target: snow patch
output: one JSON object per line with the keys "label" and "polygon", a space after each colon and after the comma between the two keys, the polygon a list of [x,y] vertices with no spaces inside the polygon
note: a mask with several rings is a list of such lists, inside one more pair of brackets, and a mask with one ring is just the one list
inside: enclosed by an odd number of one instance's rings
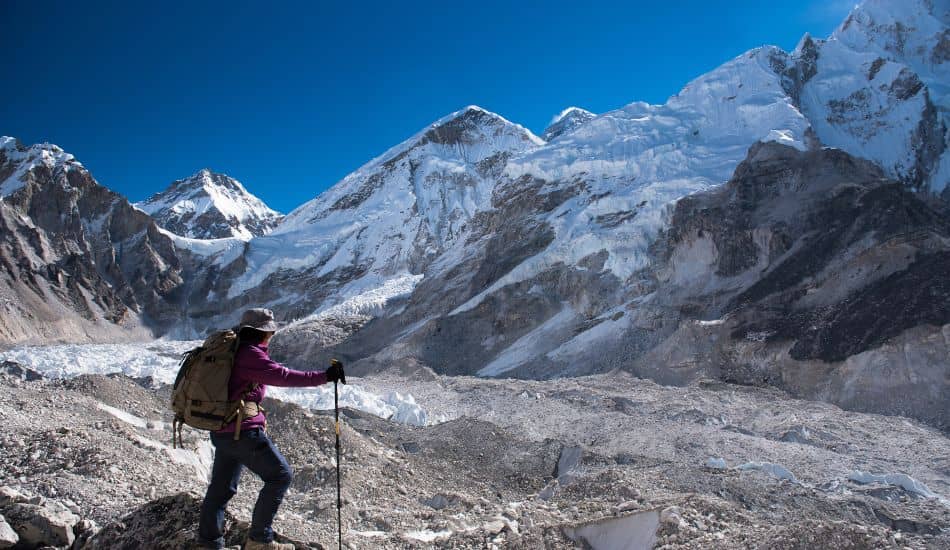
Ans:
{"label": "snow patch", "polygon": [[784,467],[778,464],[767,462],[748,462],[735,467],[736,469],[745,471],[748,470],[752,470],[761,471],[782,480],[787,480],[793,483],[799,483],[794,474]]}
{"label": "snow patch", "polygon": [[864,484],[876,483],[901,487],[906,491],[923,497],[936,499],[946,504],[950,504],[950,501],[933,492],[923,483],[905,474],[900,473],[880,474],[873,474],[856,470],[849,474],[848,479],[857,483]]}
{"label": "snow patch", "polygon": [[152,377],[156,382],[170,384],[174,382],[182,353],[201,344],[201,341],[170,341],[161,340],[146,344],[73,344],[42,346],[17,346],[0,353],[0,360],[10,360],[29,367],[49,378],[70,378],[84,374],[101,374],[122,373],[135,378]]}
{"label": "snow patch", "polygon": [[549,123],[549,126],[557,123],[561,121],[566,117],[573,114],[576,114],[584,116],[597,116],[593,113],[583,108],[572,106],[563,110],[558,114],[553,117]]}
{"label": "snow patch", "polygon": [[453,533],[451,530],[446,530],[434,531],[426,529],[427,530],[407,531],[403,536],[408,539],[428,543],[449,539]]}
{"label": "snow patch", "polygon": [[97,408],[106,412],[118,419],[129,424],[139,428],[146,429],[148,426],[148,422],[142,418],[117,408],[105,404],[97,401]]}

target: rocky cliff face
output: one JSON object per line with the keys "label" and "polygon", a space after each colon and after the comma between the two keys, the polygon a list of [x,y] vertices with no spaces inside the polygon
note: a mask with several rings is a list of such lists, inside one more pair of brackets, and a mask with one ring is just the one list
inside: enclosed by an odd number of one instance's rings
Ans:
{"label": "rocky cliff face", "polygon": [[634,371],[686,381],[705,374],[747,384],[771,383],[811,398],[826,399],[846,407],[912,415],[947,427],[950,422],[945,356],[950,325],[950,287],[946,276],[950,256],[950,218],[899,183],[882,177],[881,169],[835,150],[821,150],[803,153],[772,145],[758,145],[725,187],[679,200],[674,211],[657,275],[659,290],[649,301],[680,319],[674,335],[634,364]]}
{"label": "rocky cliff face", "polygon": [[0,293],[4,315],[0,321],[0,340],[11,341],[42,341],[51,339],[92,340],[150,336],[152,328],[161,332],[180,319],[176,290],[182,282],[180,262],[174,246],[147,215],[135,209],[122,197],[99,185],[84,167],[57,147],[48,144],[26,147],[11,138],[1,138],[0,153],[0,253]]}
{"label": "rocky cliff face", "polygon": [[258,198],[248,192],[240,182],[226,175],[203,169],[188,178],[175,181],[164,191],[134,206],[151,215],[161,227],[177,235],[198,239],[213,239],[234,237],[246,240],[269,233],[280,221],[281,215],[268,207]]}

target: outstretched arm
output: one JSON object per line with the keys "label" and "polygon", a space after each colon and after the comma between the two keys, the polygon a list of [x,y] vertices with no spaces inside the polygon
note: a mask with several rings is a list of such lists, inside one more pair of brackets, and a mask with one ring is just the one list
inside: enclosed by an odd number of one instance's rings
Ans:
{"label": "outstretched arm", "polygon": [[248,354],[242,374],[251,381],[259,384],[283,387],[305,387],[322,385],[327,382],[326,372],[320,371],[301,371],[290,369],[274,361],[262,350],[252,346],[243,351]]}

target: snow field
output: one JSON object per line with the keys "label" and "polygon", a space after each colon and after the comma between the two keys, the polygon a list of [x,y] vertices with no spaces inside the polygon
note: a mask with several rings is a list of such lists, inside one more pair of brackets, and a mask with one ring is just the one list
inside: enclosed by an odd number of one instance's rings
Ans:
{"label": "snow field", "polygon": [[[9,360],[30,368],[49,378],[70,378],[85,374],[105,374],[121,373],[134,378],[150,377],[158,384],[170,384],[174,382],[181,354],[201,343],[200,341],[182,341],[161,340],[145,344],[99,344],[77,345],[20,346],[0,352],[0,362]],[[420,426],[446,421],[444,416],[434,416],[415,401],[414,396],[393,391],[377,394],[356,384],[340,385],[340,406],[352,408],[398,422]],[[332,410],[334,406],[333,387],[328,384],[314,388],[267,388],[269,396],[315,410]],[[145,420],[102,404],[101,409],[134,426],[145,425]]]}

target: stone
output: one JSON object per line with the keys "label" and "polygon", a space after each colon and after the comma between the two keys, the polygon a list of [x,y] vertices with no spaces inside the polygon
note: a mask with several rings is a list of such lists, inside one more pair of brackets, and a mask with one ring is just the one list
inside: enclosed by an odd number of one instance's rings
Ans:
{"label": "stone", "polygon": [[660,522],[669,526],[674,530],[677,530],[684,525],[681,515],[681,509],[677,506],[672,506],[661,510],[659,518]]}
{"label": "stone", "polygon": [[31,504],[17,503],[8,507],[5,512],[7,519],[24,544],[32,546],[69,546],[75,541],[75,535],[73,529],[81,519],[63,506],[42,506]]}
{"label": "stone", "polygon": [[88,541],[94,537],[99,530],[99,526],[92,520],[88,519],[83,519],[74,526],[73,531],[76,537],[73,548],[83,548]]}
{"label": "stone", "polygon": [[27,500],[27,496],[8,486],[0,486],[0,506],[4,506],[15,503],[24,502]]}
{"label": "stone", "polygon": [[16,545],[20,540],[18,535],[2,516],[0,516],[0,549],[10,548]]}

